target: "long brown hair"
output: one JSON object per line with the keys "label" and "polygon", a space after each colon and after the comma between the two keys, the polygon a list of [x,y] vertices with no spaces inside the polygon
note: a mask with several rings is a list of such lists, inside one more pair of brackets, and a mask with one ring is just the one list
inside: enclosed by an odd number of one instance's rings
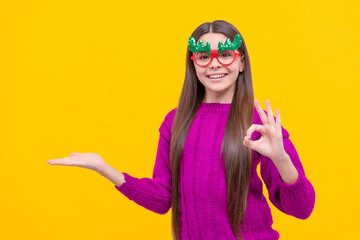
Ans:
{"label": "long brown hair", "polygon": [[[220,153],[221,163],[225,163],[227,194],[227,202],[229,219],[233,232],[238,239],[242,239],[241,234],[241,224],[244,220],[251,170],[251,150],[247,147],[243,145],[243,140],[247,130],[251,126],[252,122],[254,107],[254,98],[251,71],[249,57],[243,36],[242,37],[242,44],[238,49],[244,56],[245,69],[238,75],[232,100]],[[179,188],[179,169],[181,156],[185,140],[190,126],[204,97],[205,89],[201,82],[197,78],[194,64],[190,58],[192,54],[188,47],[186,58],[186,69],[185,78],[182,90],[172,128],[170,150],[170,160],[172,172],[172,233],[174,239],[179,240],[181,229],[181,220]],[[204,33],[222,33],[232,41],[234,41],[235,35],[240,33],[233,25],[225,21],[219,20],[204,23],[195,29],[191,36],[197,41]]]}

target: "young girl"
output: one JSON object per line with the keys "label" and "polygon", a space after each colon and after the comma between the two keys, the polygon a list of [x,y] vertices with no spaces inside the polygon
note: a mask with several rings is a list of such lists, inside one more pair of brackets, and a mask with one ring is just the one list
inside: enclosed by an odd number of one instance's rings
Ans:
{"label": "young girl", "polygon": [[172,233],[174,239],[189,240],[233,240],[237,239],[252,240],[274,240],[279,238],[279,233],[271,227],[273,222],[269,206],[263,193],[262,183],[255,169],[260,162],[261,176],[268,190],[270,202],[281,211],[300,219],[307,219],[313,211],[315,199],[314,187],[306,177],[297,152],[289,138],[289,134],[281,125],[280,113],[277,109],[275,119],[269,101],[266,101],[266,112],[261,108],[258,101],[254,99],[249,55],[243,38],[237,29],[228,22],[219,20],[200,25],[189,38],[186,60],[186,75],[178,106],[167,114],[159,129],[160,134],[155,164],[152,178],[136,178],[124,172],[119,172],[103,161],[99,155],[91,153],[73,153],[68,157],[47,161],[51,164],[83,167],[96,171],[115,184],[115,188],[131,200],[147,209],[160,214],[166,214],[172,206]]}

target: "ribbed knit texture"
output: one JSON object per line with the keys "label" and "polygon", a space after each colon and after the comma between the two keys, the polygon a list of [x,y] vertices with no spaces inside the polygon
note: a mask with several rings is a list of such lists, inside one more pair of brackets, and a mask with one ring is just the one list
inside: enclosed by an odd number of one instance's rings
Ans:
{"label": "ribbed knit texture", "polygon": [[[196,116],[191,125],[184,145],[183,156],[180,166],[180,186],[181,230],[181,240],[237,240],[231,229],[227,212],[227,198],[225,172],[220,163],[220,150],[231,103],[201,103]],[[309,180],[305,177],[305,173],[295,148],[289,138],[289,133],[282,127],[284,148],[299,173],[299,177],[295,183],[287,184],[281,180],[280,174],[271,159],[260,154],[253,150],[252,169],[244,224],[241,227],[243,240],[274,240],[279,239],[279,233],[272,228],[273,220],[269,206],[263,193],[262,182],[257,174],[256,167],[260,163],[261,176],[269,192],[269,198],[273,205],[281,211],[300,219],[307,219],[313,211],[315,200],[315,191]],[[176,108],[168,113],[159,129],[160,135],[156,159],[152,178],[135,178],[124,172],[126,182],[119,187],[114,187],[128,198],[147,209],[160,214],[165,214],[170,210],[172,202],[172,193],[171,174],[169,157],[171,134],[171,130]],[[253,124],[262,124],[261,119],[254,107]],[[257,140],[262,136],[259,132],[254,132],[251,140]]]}

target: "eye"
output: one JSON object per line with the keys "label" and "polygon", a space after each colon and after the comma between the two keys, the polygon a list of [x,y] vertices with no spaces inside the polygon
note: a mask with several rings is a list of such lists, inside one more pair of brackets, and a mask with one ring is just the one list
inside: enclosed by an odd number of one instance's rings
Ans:
{"label": "eye", "polygon": [[204,60],[210,58],[208,56],[204,55],[199,58],[202,60]]}

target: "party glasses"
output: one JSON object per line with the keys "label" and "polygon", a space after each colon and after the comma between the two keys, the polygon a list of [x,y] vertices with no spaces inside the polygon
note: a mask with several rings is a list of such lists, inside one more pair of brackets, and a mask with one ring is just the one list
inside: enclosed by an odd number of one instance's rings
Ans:
{"label": "party glasses", "polygon": [[191,57],[192,61],[193,59],[195,63],[196,64],[201,67],[205,67],[209,65],[213,59],[215,57],[218,61],[221,64],[225,66],[231,65],[234,61],[235,61],[236,57],[243,55],[240,53],[236,53],[235,50],[223,50],[218,56],[218,50],[211,50],[211,56],[208,52],[204,51],[201,51],[197,53],[194,53]]}

